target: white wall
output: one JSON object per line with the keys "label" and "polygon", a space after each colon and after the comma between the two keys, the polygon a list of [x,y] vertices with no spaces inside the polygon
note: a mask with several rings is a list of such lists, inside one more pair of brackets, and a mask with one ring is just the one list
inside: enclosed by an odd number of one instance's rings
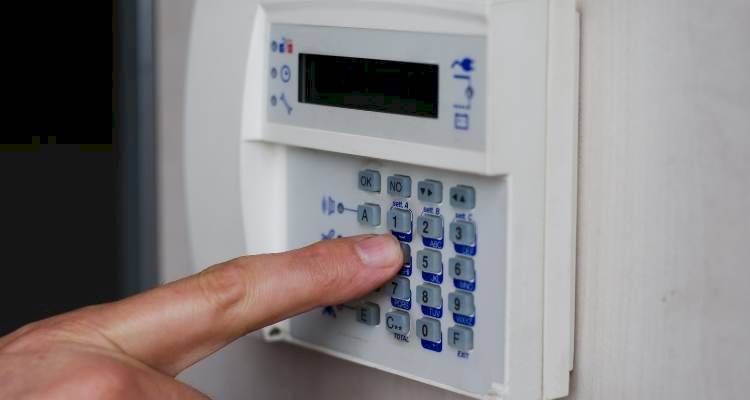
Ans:
{"label": "white wall", "polygon": [[[582,0],[581,133],[579,249],[576,344],[573,397],[577,399],[747,399],[745,386],[750,377],[750,129],[750,2],[745,0]],[[251,334],[182,374],[181,378],[218,399],[274,398],[451,399],[459,397],[414,382],[290,346],[264,344]],[[160,177],[160,256],[163,280],[170,280],[191,272],[181,179],[181,114],[185,58],[192,0],[158,0],[158,21]]]}

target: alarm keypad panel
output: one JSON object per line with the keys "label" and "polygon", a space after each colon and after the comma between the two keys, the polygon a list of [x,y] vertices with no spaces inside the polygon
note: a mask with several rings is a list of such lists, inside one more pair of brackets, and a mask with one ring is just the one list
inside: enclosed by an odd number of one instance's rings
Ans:
{"label": "alarm keypad panel", "polygon": [[368,233],[390,233],[398,239],[404,252],[404,264],[397,276],[380,288],[361,299],[345,304],[332,304],[290,319],[290,337],[303,344],[374,363],[403,374],[442,383],[464,392],[486,393],[494,382],[503,382],[505,352],[506,232],[507,182],[504,177],[487,177],[322,151],[289,147],[287,151],[287,238],[290,249],[317,241]]}

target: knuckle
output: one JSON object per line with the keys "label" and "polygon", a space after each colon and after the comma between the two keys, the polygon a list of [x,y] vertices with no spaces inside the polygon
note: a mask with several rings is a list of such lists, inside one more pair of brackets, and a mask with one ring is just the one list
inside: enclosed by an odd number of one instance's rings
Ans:
{"label": "knuckle", "polygon": [[78,369],[76,372],[75,384],[81,391],[92,398],[109,398],[114,399],[127,398],[138,391],[138,374],[136,370],[115,362],[109,362],[102,365],[101,363],[91,364]]}
{"label": "knuckle", "polygon": [[3,349],[8,352],[21,351],[30,351],[44,349],[60,341],[78,337],[85,334],[85,327],[80,323],[72,319],[61,318],[38,322],[24,327],[24,332],[22,333],[11,342],[6,345]]}
{"label": "knuckle", "polygon": [[228,310],[244,302],[247,297],[247,286],[244,277],[243,266],[236,260],[232,260],[226,263],[211,267],[199,273],[197,279],[198,285],[203,298],[210,306],[223,310]]}
{"label": "knuckle", "polygon": [[304,255],[304,261],[308,266],[307,270],[310,275],[310,280],[318,289],[327,293],[335,292],[348,284],[352,278],[350,271],[355,266],[350,264],[354,261],[347,261],[346,252],[339,247],[320,245],[315,245],[310,248],[310,252]]}

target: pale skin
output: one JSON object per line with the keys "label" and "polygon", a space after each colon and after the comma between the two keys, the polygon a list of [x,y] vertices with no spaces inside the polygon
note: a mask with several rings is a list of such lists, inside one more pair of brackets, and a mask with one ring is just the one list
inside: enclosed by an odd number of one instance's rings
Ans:
{"label": "pale skin", "polygon": [[211,267],[200,273],[117,302],[88,307],[29,324],[0,339],[0,399],[207,399],[201,392],[175,379],[178,373],[240,337],[270,324],[320,306],[343,303],[363,296],[381,286],[396,274],[402,263],[402,254],[397,241],[389,235],[367,235],[322,242],[286,253],[240,257]]}

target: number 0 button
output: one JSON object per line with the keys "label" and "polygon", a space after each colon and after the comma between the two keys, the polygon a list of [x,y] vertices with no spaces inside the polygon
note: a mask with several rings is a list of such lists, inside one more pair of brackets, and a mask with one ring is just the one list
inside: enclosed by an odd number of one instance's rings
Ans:
{"label": "number 0 button", "polygon": [[422,318],[418,320],[417,319],[416,324],[417,336],[421,339],[436,343],[440,343],[442,340],[442,336],[441,331],[440,322],[434,319],[428,318]]}

